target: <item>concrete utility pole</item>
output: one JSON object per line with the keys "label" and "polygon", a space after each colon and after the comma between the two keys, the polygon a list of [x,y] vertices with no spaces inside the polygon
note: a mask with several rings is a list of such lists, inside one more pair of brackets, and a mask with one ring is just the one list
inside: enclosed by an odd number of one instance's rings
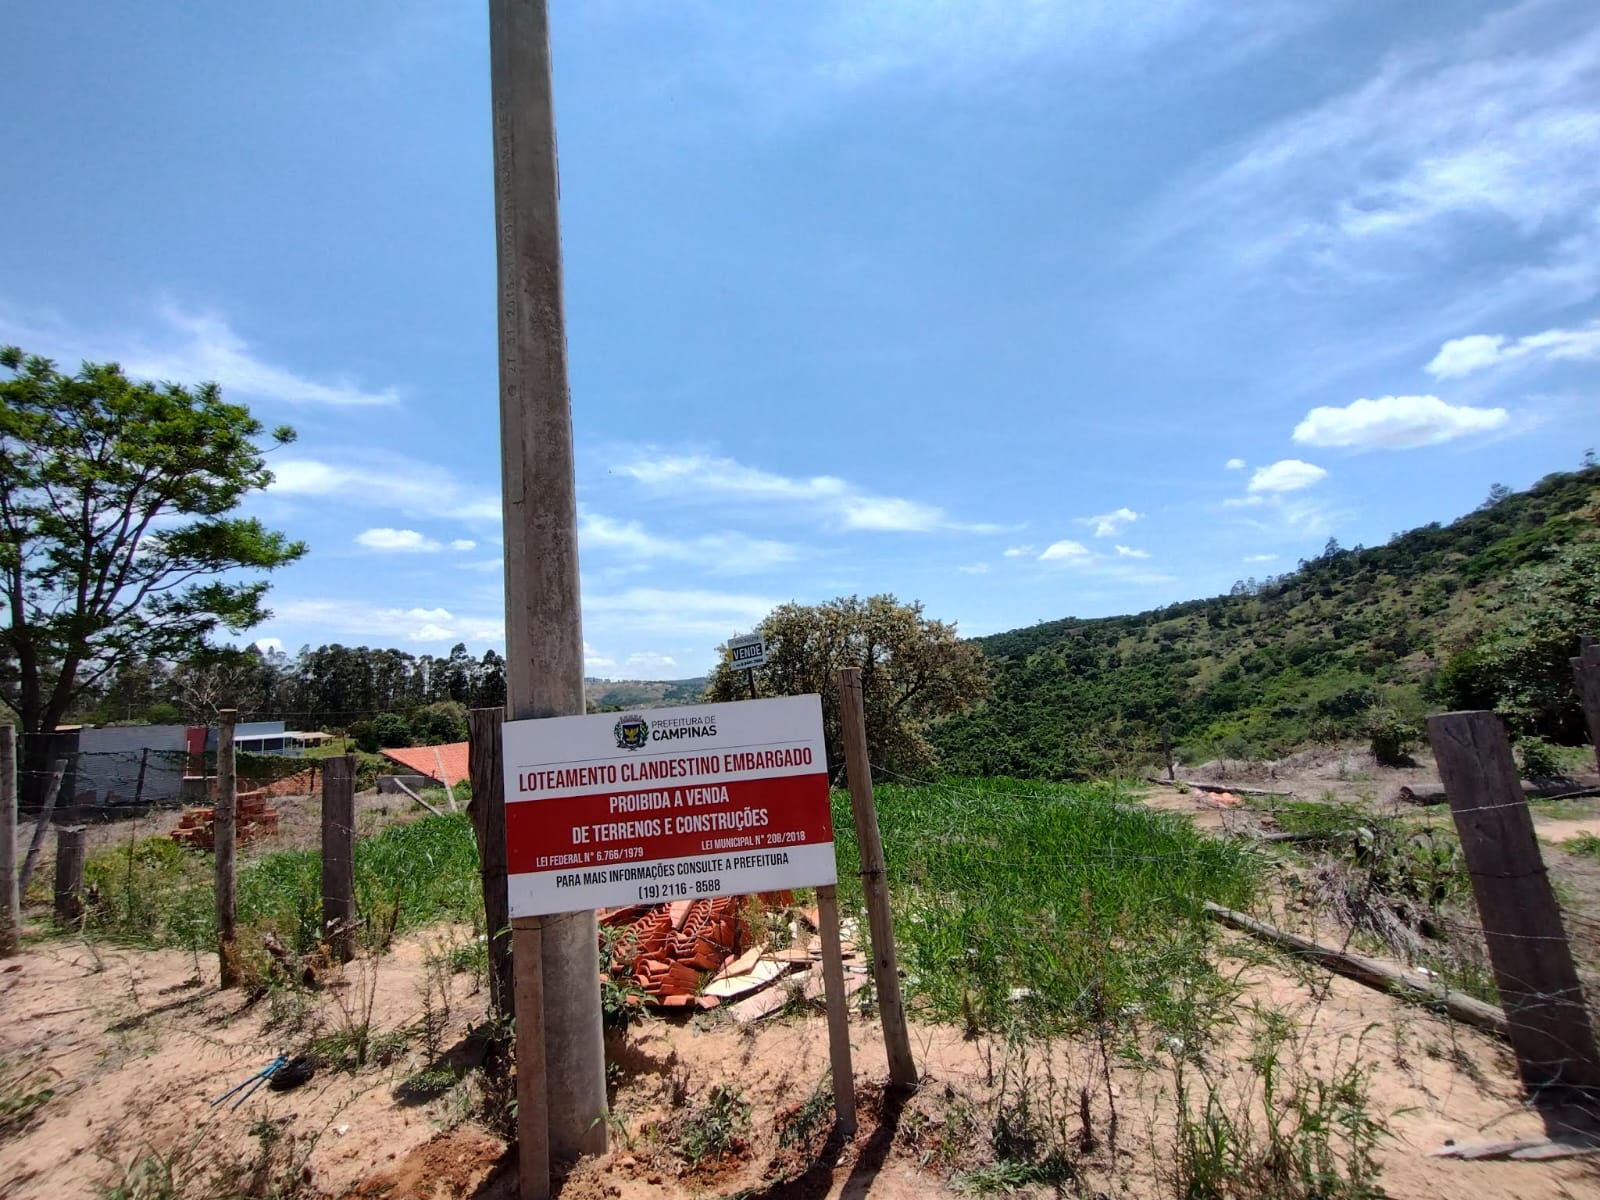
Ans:
{"label": "concrete utility pole", "polygon": [[[508,714],[511,720],[581,714],[585,709],[570,396],[568,389],[548,12],[545,0],[489,0],[498,263]],[[513,922],[513,955],[517,984],[518,1058],[538,1016],[521,1002],[535,991],[541,967],[549,1155],[560,1160],[605,1150],[607,1142],[604,1058],[597,963],[597,926],[592,910]],[[523,1146],[523,1195],[533,1183],[527,1145]],[[534,1130],[520,1120],[519,1141]]]}

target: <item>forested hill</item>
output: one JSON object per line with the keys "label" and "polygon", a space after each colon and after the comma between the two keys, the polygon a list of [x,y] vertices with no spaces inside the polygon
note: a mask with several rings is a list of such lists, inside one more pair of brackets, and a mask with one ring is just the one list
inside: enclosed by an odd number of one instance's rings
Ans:
{"label": "forested hill", "polygon": [[1158,747],[1163,724],[1189,760],[1217,755],[1273,757],[1311,741],[1362,735],[1383,725],[1415,729],[1429,708],[1492,706],[1509,715],[1516,731],[1574,743],[1584,735],[1567,662],[1583,635],[1600,635],[1600,467],[1588,464],[1580,471],[1551,475],[1521,494],[1496,487],[1482,507],[1446,526],[1431,523],[1374,548],[1343,549],[1331,541],[1323,554],[1282,577],[1236,584],[1232,593],[1130,616],[1052,621],[976,640],[995,665],[995,692],[981,708],[945,723],[933,733],[945,769],[961,773],[1070,778],[1126,768]]}

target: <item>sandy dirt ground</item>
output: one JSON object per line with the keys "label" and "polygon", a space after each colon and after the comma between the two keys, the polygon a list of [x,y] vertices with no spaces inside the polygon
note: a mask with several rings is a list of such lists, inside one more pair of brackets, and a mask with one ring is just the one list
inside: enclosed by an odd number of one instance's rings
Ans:
{"label": "sandy dirt ground", "polygon": [[[26,1128],[0,1141],[0,1193],[12,1200],[100,1197],[141,1161],[165,1163],[193,1195],[217,1194],[218,1180],[293,1177],[306,1195],[440,1198],[514,1195],[512,1157],[475,1118],[471,1084],[432,1094],[415,1081],[429,1063],[462,1069],[474,1060],[468,1030],[484,1015],[484,997],[470,974],[447,975],[449,1007],[431,1058],[417,1027],[443,1003],[429,955],[463,934],[437,930],[402,941],[375,965],[359,961],[301,1011],[216,990],[213,961],[181,953],[110,950],[62,939],[36,944],[0,969],[0,1057],[47,1074],[55,1093]],[[925,1085],[903,1105],[888,1101],[879,1085],[887,1075],[878,1027],[857,1013],[851,1024],[863,1120],[855,1139],[829,1142],[823,1129],[798,1146],[783,1146],[778,1130],[823,1083],[828,1062],[825,1021],[815,1014],[743,1027],[714,1012],[683,1020],[645,1019],[618,1055],[625,1069],[613,1101],[611,1152],[578,1165],[559,1190],[572,1200],[710,1195],[900,1197],[950,1195],[949,1171],[977,1160],[1002,1083],[1024,1079],[1036,1103],[1059,1104],[1079,1131],[1081,1091],[1087,1089],[1093,1150],[1080,1157],[1085,1195],[1167,1196],[1173,1111],[1171,1071],[1114,1065],[1107,1079],[1091,1043],[1070,1041],[1009,1056],[1003,1044],[941,1026],[913,1025],[913,1045]],[[1600,1163],[1469,1163],[1426,1157],[1444,1143],[1534,1135],[1540,1122],[1518,1102],[1513,1065],[1501,1044],[1351,983],[1241,959],[1236,965],[1248,1000],[1295,1021],[1295,1060],[1324,1075],[1358,1060],[1371,1070],[1370,1103],[1392,1135],[1380,1150],[1384,1187],[1396,1200],[1552,1200],[1600,1195]],[[238,1108],[211,1102],[272,1059],[359,1021],[370,996],[373,1032],[410,1031],[388,1062],[354,1071],[322,1070],[300,1089],[279,1094],[262,1088]],[[738,1152],[691,1170],[673,1148],[684,1114],[719,1084],[733,1086],[753,1108]],[[1193,1058],[1193,1068],[1226,1083],[1249,1051],[1242,1035],[1225,1035]]]}

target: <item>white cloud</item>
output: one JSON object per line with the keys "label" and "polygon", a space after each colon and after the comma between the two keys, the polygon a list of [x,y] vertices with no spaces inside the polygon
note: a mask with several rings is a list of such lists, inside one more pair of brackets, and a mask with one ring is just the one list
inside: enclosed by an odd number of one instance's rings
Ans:
{"label": "white cloud", "polygon": [[990,564],[983,562],[978,562],[959,566],[957,570],[962,573],[974,575],[978,575],[987,574],[990,570]]}
{"label": "white cloud", "polygon": [[1094,537],[1101,538],[1114,536],[1122,531],[1126,526],[1140,519],[1141,514],[1124,506],[1105,514],[1076,519],[1075,523],[1090,527]]}
{"label": "white cloud", "polygon": [[586,587],[583,598],[583,615],[586,629],[608,630],[624,637],[652,636],[657,642],[673,637],[687,642],[713,644],[736,632],[748,631],[778,605],[772,598],[742,593],[724,593],[700,589],[631,588],[617,593],[595,592]]}
{"label": "white cloud", "polygon": [[614,657],[596,650],[588,641],[583,641],[584,663],[586,670],[598,670],[613,669],[617,667],[617,663]]}
{"label": "white cloud", "polygon": [[1500,335],[1472,335],[1445,342],[1425,369],[1436,378],[1457,378],[1492,366],[1524,359],[1565,360],[1600,360],[1600,320],[1578,329],[1552,329],[1515,339]]}
{"label": "white cloud", "polygon": [[874,495],[836,476],[790,477],[752,467],[732,459],[699,454],[648,454],[642,455],[613,469],[618,473],[633,479],[657,493],[693,502],[725,501],[783,504],[822,514],[838,527],[856,531],[925,533],[939,531],[979,533],[1002,532],[1004,527],[986,523],[968,523],[952,520],[941,508],[915,500]]}
{"label": "white cloud", "polygon": [[1306,488],[1326,477],[1327,473],[1325,469],[1297,459],[1285,459],[1257,469],[1252,476],[1248,489],[1251,494],[1292,492]]}
{"label": "white cloud", "polygon": [[463,484],[449,472],[424,462],[391,453],[366,451],[357,462],[335,464],[318,458],[291,458],[272,463],[274,478],[267,495],[279,498],[334,498],[358,508],[390,509],[414,517],[443,518],[499,524],[502,514],[500,496]]}
{"label": "white cloud", "polygon": [[385,406],[398,403],[398,393],[393,387],[373,392],[345,379],[327,383],[270,363],[257,356],[224,318],[213,313],[190,314],[167,304],[158,313],[177,339],[167,344],[129,352],[122,358],[125,369],[134,376],[189,384],[214,380],[228,393],[281,400],[289,403],[343,407]]}
{"label": "white cloud", "polygon": [[354,538],[356,543],[366,548],[382,552],[413,553],[432,553],[442,549],[441,543],[415,530],[378,527],[365,530]]}
{"label": "white cloud", "polygon": [[1006,548],[1003,552],[1003,557],[1010,558],[1031,557],[1036,549],[1032,544],[1025,544]]}
{"label": "white cloud", "polygon": [[1232,152],[1226,165],[1168,195],[1155,213],[1157,241],[1183,240],[1230,262],[1230,269],[1267,270],[1279,259],[1322,279],[1345,281],[1390,277],[1415,287],[1423,263],[1463,271],[1463,262],[1494,262],[1503,278],[1506,255],[1535,255],[1548,260],[1550,295],[1575,285],[1574,270],[1589,273],[1581,295],[1593,294],[1594,272],[1576,260],[1591,242],[1600,205],[1600,96],[1595,67],[1600,60],[1600,31],[1585,3],[1505,5],[1465,33],[1418,38],[1383,59],[1373,75],[1351,89],[1273,124]]}
{"label": "white cloud", "polygon": [[99,332],[73,329],[60,319],[33,314],[22,319],[7,305],[0,304],[0,341],[16,341],[31,353],[45,354],[72,368],[81,360],[119,362],[132,378],[193,385],[215,381],[222,389],[225,399],[270,399],[297,405],[344,407],[390,406],[399,403],[399,393],[394,387],[372,390],[347,379],[320,379],[266,360],[236,333],[226,318],[213,312],[193,313],[167,301],[155,309],[158,328],[138,331]]}
{"label": "white cloud", "polygon": [[[774,122],[804,118],[849,101],[864,89],[887,87],[925,89],[943,97],[1002,75],[1008,88],[1038,86],[1064,64],[1078,81],[1101,71],[1120,77],[1163,49],[1186,71],[1220,71],[1269,45],[1314,17],[1304,7],[1271,0],[1233,0],[1221,5],[1201,0],[1163,0],[1159,3],[1132,5],[1111,0],[1079,0],[1067,5],[1040,0],[894,0],[865,4],[852,0],[823,0],[796,8],[750,6],[686,7],[672,11],[671,29],[682,38],[684,21],[703,14],[686,43],[692,54],[677,69],[711,85],[720,101],[708,119]],[[640,34],[639,15],[611,5],[583,5],[589,40],[604,44]],[[687,96],[674,73],[662,80],[663,96]],[[724,102],[730,92],[739,102]]]}
{"label": "white cloud", "polygon": [[283,652],[284,645],[280,638],[273,637],[264,637],[255,639],[253,644],[264,654],[270,652]]}
{"label": "white cloud", "polygon": [[1342,408],[1320,406],[1312,409],[1293,431],[1293,441],[1305,445],[1367,449],[1403,449],[1434,445],[1465,436],[1492,431],[1505,425],[1510,417],[1505,409],[1452,405],[1433,395],[1415,396],[1386,396],[1375,399],[1359,399]]}
{"label": "white cloud", "polygon": [[644,560],[657,559],[690,563],[726,573],[756,572],[800,558],[799,548],[778,541],[752,538],[738,533],[709,534],[689,539],[678,539],[650,533],[638,522],[616,520],[597,513],[585,511],[580,514],[579,538],[581,548],[597,548]]}
{"label": "white cloud", "polygon": [[1275,561],[1279,556],[1271,553],[1246,555],[1243,560],[1246,563],[1257,564]]}
{"label": "white cloud", "polygon": [[624,664],[628,670],[654,673],[677,667],[677,662],[672,656],[653,652],[638,652],[629,655]]}
{"label": "white cloud", "polygon": [[1224,465],[1226,470],[1242,470],[1247,466],[1245,458],[1234,457],[1227,460]]}
{"label": "white cloud", "polygon": [[503,624],[498,617],[457,615],[442,607],[392,608],[372,605],[366,602],[321,598],[290,599],[274,601],[272,627],[288,625],[303,631],[305,638],[313,641],[347,637],[376,645],[397,641],[430,644],[470,640],[478,643],[503,641]]}
{"label": "white cloud", "polygon": [[1085,546],[1075,540],[1066,539],[1050,544],[1039,556],[1039,562],[1056,562],[1079,563],[1091,561],[1093,556]]}
{"label": "white cloud", "polygon": [[465,538],[455,538],[449,544],[449,548],[454,551],[463,552],[470,551],[476,548],[477,544],[476,540]]}
{"label": "white cloud", "polygon": [[1121,557],[1136,559],[1147,559],[1151,556],[1148,551],[1142,549],[1138,549],[1118,544],[1114,548],[1117,555]]}

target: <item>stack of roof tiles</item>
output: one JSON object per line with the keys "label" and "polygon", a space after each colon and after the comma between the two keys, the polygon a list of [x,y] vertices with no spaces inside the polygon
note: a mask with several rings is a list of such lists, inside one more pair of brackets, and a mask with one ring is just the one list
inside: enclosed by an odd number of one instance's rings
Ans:
{"label": "stack of roof tiles", "polygon": [[650,1001],[666,1007],[716,1007],[720,1001],[714,996],[699,996],[702,973],[715,972],[740,952],[751,936],[741,912],[742,897],[719,897],[711,899],[685,900],[654,906],[637,905],[603,912],[600,919],[605,927],[627,931],[621,936],[613,936],[613,973],[632,976]]}
{"label": "stack of roof tiles", "polygon": [[[242,842],[278,832],[279,813],[266,805],[266,790],[238,793],[236,800],[236,842]],[[211,806],[186,809],[178,827],[172,831],[170,837],[181,845],[208,850],[214,849],[215,831],[215,808]]]}

